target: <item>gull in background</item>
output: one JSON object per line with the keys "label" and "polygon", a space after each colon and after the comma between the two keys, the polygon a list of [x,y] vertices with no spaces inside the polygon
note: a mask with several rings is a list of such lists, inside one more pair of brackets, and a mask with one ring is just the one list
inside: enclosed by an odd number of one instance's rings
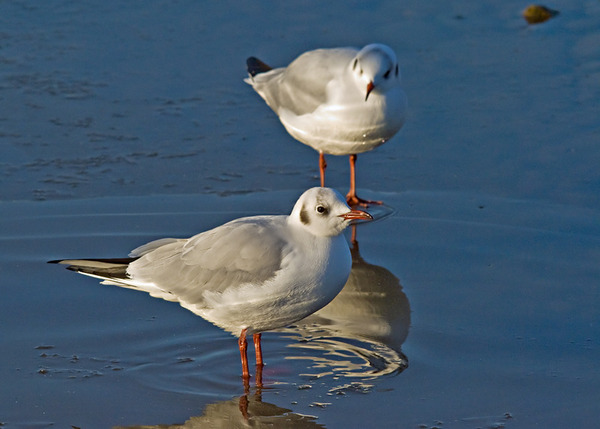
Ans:
{"label": "gull in background", "polygon": [[392,138],[404,125],[407,108],[407,100],[401,85],[400,69],[394,51],[384,44],[369,44],[361,49],[349,48],[318,49],[303,53],[286,67],[272,68],[254,56],[247,59],[249,77],[245,79],[275,112],[286,129],[294,138],[318,151],[321,186],[325,186],[325,154],[350,155],[350,189],[346,197],[350,206],[382,202],[363,200],[356,195],[356,166],[357,154],[372,150]]}

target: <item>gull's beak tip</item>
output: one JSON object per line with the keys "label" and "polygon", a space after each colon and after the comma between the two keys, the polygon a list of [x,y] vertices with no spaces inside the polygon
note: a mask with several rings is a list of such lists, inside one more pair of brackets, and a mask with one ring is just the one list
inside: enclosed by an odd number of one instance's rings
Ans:
{"label": "gull's beak tip", "polygon": [[365,101],[365,103],[368,99],[369,95],[375,87],[373,82],[372,81],[368,83],[366,92]]}
{"label": "gull's beak tip", "polygon": [[355,210],[353,209],[348,212],[341,215],[339,216],[347,220],[373,220],[373,216],[368,213],[364,211],[359,210]]}

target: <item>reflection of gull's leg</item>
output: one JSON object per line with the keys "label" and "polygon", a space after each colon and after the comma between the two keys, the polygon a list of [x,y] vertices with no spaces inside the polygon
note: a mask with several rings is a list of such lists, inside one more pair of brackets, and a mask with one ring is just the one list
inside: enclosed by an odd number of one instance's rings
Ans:
{"label": "reflection of gull's leg", "polygon": [[353,258],[355,257],[355,254],[359,256],[358,249],[357,233],[355,224],[351,225],[351,250]]}
{"label": "reflection of gull's leg", "polygon": [[321,151],[319,151],[319,167],[320,173],[321,187],[325,187],[325,170],[327,166],[327,164],[325,160],[324,153]]}
{"label": "reflection of gull's leg", "polygon": [[249,379],[249,374],[247,354],[247,344],[246,335],[247,329],[243,329],[241,333],[238,341],[241,358],[242,364],[242,375],[245,380]]}
{"label": "reflection of gull's leg", "polygon": [[384,204],[380,201],[376,201],[366,200],[359,198],[356,194],[356,177],[355,166],[357,158],[357,154],[351,154],[349,158],[350,164],[350,189],[346,197],[347,202],[351,207],[360,205],[366,207],[370,204],[380,205]]}
{"label": "reflection of gull's leg", "polygon": [[239,402],[239,409],[244,419],[247,420],[249,419],[248,409],[249,401],[247,395],[249,392],[249,386],[247,390],[246,389],[246,394],[240,397]]}

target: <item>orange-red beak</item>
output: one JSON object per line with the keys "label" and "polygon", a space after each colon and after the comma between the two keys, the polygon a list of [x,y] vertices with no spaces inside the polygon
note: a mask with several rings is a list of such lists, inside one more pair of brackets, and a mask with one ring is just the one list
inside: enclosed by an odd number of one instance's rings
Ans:
{"label": "orange-red beak", "polygon": [[358,210],[350,210],[350,211],[338,216],[348,220],[373,220],[373,217],[368,213],[364,211]]}
{"label": "orange-red beak", "polygon": [[369,96],[369,95],[375,87],[372,81],[368,83],[367,88],[366,94],[365,101],[366,102]]}

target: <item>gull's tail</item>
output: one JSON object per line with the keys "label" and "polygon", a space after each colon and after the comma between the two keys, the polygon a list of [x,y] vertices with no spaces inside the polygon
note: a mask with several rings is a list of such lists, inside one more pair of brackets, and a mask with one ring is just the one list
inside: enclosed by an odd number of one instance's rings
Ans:
{"label": "gull's tail", "polygon": [[89,276],[99,278],[104,280],[109,284],[115,284],[123,287],[123,282],[128,280],[127,269],[129,264],[138,258],[132,258],[102,259],[70,259],[47,261],[51,263],[67,265],[67,269]]}
{"label": "gull's tail", "polygon": [[[66,269],[88,276],[100,279],[102,280],[101,284],[112,285],[149,293],[151,296],[177,302],[179,299],[168,291],[165,291],[151,282],[144,282],[133,279],[127,272],[129,264],[137,260],[140,256],[125,258],[103,259],[68,259],[47,261],[49,263],[66,265]],[[166,240],[157,240],[157,242],[163,242]]]}

